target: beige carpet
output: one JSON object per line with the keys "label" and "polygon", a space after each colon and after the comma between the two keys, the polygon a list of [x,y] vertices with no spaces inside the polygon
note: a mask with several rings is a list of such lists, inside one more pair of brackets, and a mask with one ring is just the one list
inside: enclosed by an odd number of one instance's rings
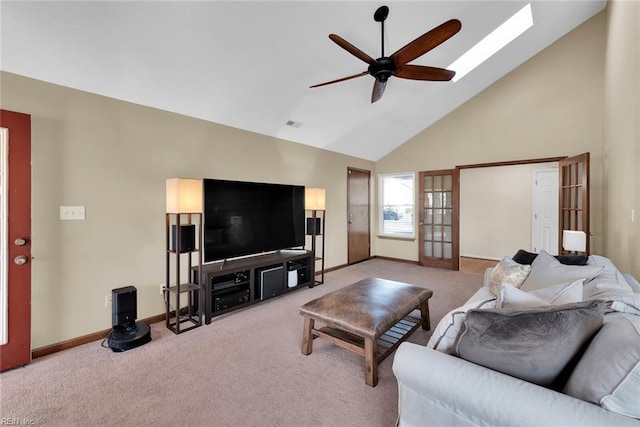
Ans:
{"label": "beige carpet", "polygon": [[[37,359],[25,367],[0,374],[0,418],[18,418],[23,426],[30,419],[37,425],[109,425],[138,426],[148,425],[233,426],[393,426],[396,420],[397,386],[391,369],[393,357],[389,357],[379,366],[379,384],[374,389],[364,384],[363,358],[341,348],[316,339],[312,355],[305,356],[300,353],[302,319],[297,309],[307,301],[365,277],[378,277],[407,282],[433,289],[435,294],[430,301],[432,329],[448,310],[461,305],[481,284],[482,276],[476,273],[451,272],[384,260],[371,260],[325,274],[325,285],[301,289],[254,306],[214,319],[212,323],[176,336],[159,323],[152,325],[152,342],[121,354],[102,348],[99,341]],[[419,329],[409,341],[425,344],[430,333]]]}

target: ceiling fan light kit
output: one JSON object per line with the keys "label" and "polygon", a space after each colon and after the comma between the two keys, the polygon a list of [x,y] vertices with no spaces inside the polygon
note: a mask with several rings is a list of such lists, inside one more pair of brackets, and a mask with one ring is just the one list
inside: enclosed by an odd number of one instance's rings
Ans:
{"label": "ceiling fan light kit", "polygon": [[388,6],[380,6],[374,14],[374,20],[381,23],[381,58],[374,59],[347,41],[335,34],[330,34],[329,38],[335,43],[351,54],[369,65],[367,71],[311,86],[313,88],[340,82],[367,75],[373,76],[375,80],[371,98],[371,103],[378,101],[382,96],[388,80],[391,76],[414,80],[433,81],[450,81],[455,75],[454,71],[442,68],[407,64],[418,58],[447,40],[459,31],[462,23],[456,19],[452,19],[429,31],[406,45],[388,57],[384,53],[384,22],[388,16],[389,10]]}

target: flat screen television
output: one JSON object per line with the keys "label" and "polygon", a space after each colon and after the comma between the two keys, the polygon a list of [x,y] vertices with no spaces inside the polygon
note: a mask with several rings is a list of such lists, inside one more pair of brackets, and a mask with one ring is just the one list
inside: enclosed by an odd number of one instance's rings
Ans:
{"label": "flat screen television", "polygon": [[303,246],[305,242],[304,186],[206,179],[203,180],[204,205],[203,261],[209,262],[272,251]]}

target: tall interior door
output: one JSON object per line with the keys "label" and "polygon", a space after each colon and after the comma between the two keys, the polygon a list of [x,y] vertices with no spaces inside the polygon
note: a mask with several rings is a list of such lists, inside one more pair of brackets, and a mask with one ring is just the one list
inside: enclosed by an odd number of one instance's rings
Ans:
{"label": "tall interior door", "polygon": [[558,247],[559,254],[565,254],[569,253],[562,248],[562,230],[572,230],[583,231],[587,234],[586,245],[586,254],[590,254],[589,197],[589,153],[584,153],[579,155],[560,160],[559,165],[559,175],[560,180],[559,187],[559,223],[558,238],[559,242]]}
{"label": "tall interior door", "polygon": [[419,173],[419,260],[421,265],[425,266],[455,270],[459,270],[459,169],[421,172]]}
{"label": "tall interior door", "polygon": [[550,254],[554,255],[558,255],[558,193],[559,173],[557,169],[550,169],[546,170],[538,170],[534,172],[533,193],[532,232],[532,251],[537,253],[543,250]]}
{"label": "tall interior door", "polygon": [[0,372],[27,364],[31,359],[31,244],[30,237],[31,211],[31,124],[29,115],[4,110],[0,110],[0,143],[2,147],[0,174],[0,228],[1,232],[0,267]]}
{"label": "tall interior door", "polygon": [[349,168],[347,172],[347,215],[348,251],[348,264],[359,262],[370,258],[370,171]]}

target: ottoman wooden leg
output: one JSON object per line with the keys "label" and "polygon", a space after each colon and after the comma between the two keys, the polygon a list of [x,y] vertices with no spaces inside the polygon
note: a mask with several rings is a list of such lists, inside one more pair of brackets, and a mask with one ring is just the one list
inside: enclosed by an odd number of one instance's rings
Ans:
{"label": "ottoman wooden leg", "polygon": [[372,387],[376,386],[378,382],[377,367],[378,367],[376,354],[377,352],[377,344],[375,340],[370,338],[365,338],[364,344],[365,346],[365,378],[366,384]]}
{"label": "ottoman wooden leg", "polygon": [[425,330],[430,330],[430,315],[429,310],[428,299],[420,304],[421,315],[422,319],[422,329]]}
{"label": "ottoman wooden leg", "polygon": [[313,338],[312,331],[314,327],[315,320],[309,317],[305,316],[304,319],[303,333],[302,342],[302,346],[301,350],[302,354],[307,355],[311,354],[313,345]]}

